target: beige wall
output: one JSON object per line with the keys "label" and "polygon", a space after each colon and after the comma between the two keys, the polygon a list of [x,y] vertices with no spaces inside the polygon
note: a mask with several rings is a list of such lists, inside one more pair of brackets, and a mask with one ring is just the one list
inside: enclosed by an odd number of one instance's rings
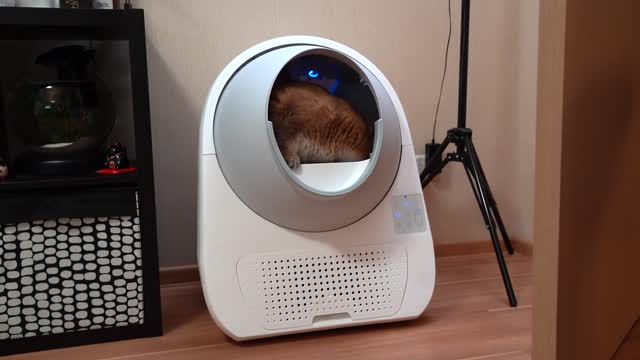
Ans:
{"label": "beige wall", "polygon": [[[425,140],[430,139],[433,115],[439,88],[447,30],[447,2],[443,0],[335,0],[329,1],[291,0],[177,1],[139,0],[134,4],[145,9],[157,192],[158,219],[161,265],[167,266],[195,263],[197,140],[201,109],[210,85],[224,65],[240,52],[258,42],[281,35],[305,34],[327,37],[349,45],[367,56],[386,74],[400,96],[408,116],[417,153],[422,153]],[[515,238],[532,241],[534,143],[538,0],[488,0],[472,2],[469,125],[475,129],[477,147],[508,227]],[[456,166],[447,170],[428,190],[426,198],[435,241],[441,243],[489,239],[463,172]],[[456,122],[459,0],[453,0],[454,32],[451,47],[450,65],[437,132],[438,139]]]}
{"label": "beige wall", "polygon": [[[538,29],[538,0],[478,0],[472,1],[470,32],[469,94],[467,125],[474,130],[474,141],[490,184],[510,235],[515,239],[533,242],[533,201]],[[435,240],[440,243],[485,240],[489,238],[463,169],[458,163],[444,171],[442,177],[427,188],[426,199]],[[421,103],[418,94],[411,94],[411,88],[404,89],[398,84],[400,95],[407,108],[415,144],[430,136],[431,102],[436,96],[435,90],[424,88],[419,90],[429,102]],[[454,39],[452,43],[451,71],[445,92],[443,122],[438,124],[439,139],[443,138],[445,130],[456,125],[458,46],[459,9],[456,5],[454,12],[456,16]],[[425,33],[435,27],[442,27],[445,20],[432,14],[420,32]],[[440,59],[436,44],[420,56]],[[435,84],[434,79],[426,77],[418,80]],[[429,3],[442,3],[446,1],[429,1]]]}

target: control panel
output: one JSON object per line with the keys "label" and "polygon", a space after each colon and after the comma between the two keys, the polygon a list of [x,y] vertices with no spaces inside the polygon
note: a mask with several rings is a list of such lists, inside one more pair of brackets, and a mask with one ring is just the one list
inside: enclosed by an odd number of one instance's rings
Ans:
{"label": "control panel", "polygon": [[426,229],[426,224],[423,194],[407,194],[403,195],[394,195],[392,198],[392,216],[394,223],[394,229],[397,234],[406,234],[420,232],[424,232]]}

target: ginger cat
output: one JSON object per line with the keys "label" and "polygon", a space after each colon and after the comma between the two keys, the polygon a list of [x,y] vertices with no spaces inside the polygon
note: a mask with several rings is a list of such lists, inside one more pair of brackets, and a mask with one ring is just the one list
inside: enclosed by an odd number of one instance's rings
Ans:
{"label": "ginger cat", "polygon": [[307,83],[297,82],[284,84],[273,90],[269,105],[269,118],[272,122],[277,142],[281,152],[289,167],[295,169],[302,163],[359,161],[367,159],[372,151],[373,135],[372,129],[367,123],[351,106],[347,101],[332,95],[322,87]]}

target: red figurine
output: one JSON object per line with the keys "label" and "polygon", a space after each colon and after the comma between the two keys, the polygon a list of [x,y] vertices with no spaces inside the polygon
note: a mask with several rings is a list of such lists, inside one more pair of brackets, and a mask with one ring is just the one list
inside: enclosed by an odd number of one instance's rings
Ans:
{"label": "red figurine", "polygon": [[127,157],[126,148],[122,144],[118,142],[113,144],[108,148],[104,165],[106,169],[102,169],[98,171],[99,174],[116,175],[121,174],[132,173],[136,171],[137,169],[129,166],[129,162]]}

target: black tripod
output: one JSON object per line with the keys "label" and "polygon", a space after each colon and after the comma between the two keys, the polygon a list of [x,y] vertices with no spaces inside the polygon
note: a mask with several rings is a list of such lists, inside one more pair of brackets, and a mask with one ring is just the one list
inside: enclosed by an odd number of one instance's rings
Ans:
{"label": "black tripod", "polygon": [[[513,248],[482,167],[478,156],[472,141],[472,130],[466,127],[467,89],[469,29],[470,0],[462,0],[461,33],[459,90],[458,109],[458,126],[448,131],[445,139],[440,145],[436,144],[427,147],[427,154],[428,158],[425,168],[420,175],[422,187],[426,187],[442,170],[450,161],[462,163],[483,216],[487,228],[490,234],[509,302],[512,307],[517,306],[517,302],[501,247],[498,235],[499,230],[509,254],[513,254]],[[442,156],[450,143],[456,146],[455,152],[448,153],[443,160]]]}

